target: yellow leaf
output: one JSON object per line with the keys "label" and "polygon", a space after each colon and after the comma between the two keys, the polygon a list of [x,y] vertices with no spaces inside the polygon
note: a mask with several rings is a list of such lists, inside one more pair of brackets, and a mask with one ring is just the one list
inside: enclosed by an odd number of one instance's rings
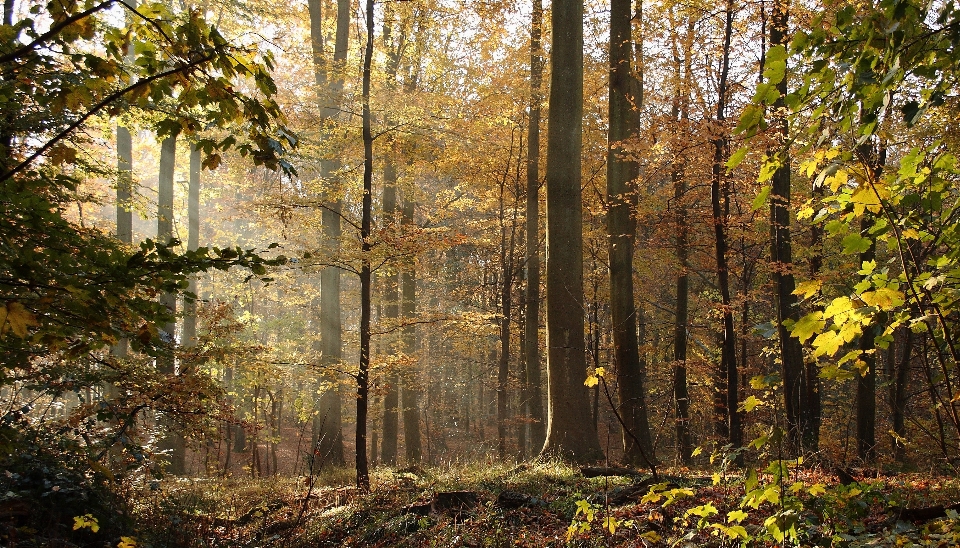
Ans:
{"label": "yellow leaf", "polygon": [[853,309],[853,303],[851,299],[847,297],[836,297],[831,303],[823,312],[823,318],[828,319],[840,314],[847,312]]}
{"label": "yellow leaf", "polygon": [[740,510],[735,510],[727,513],[727,519],[728,523],[739,523],[748,517],[747,513]]}
{"label": "yellow leaf", "polygon": [[764,401],[760,400],[753,395],[751,395],[742,402],[741,407],[744,411],[748,412],[752,412],[757,406],[763,405]]}
{"label": "yellow leaf", "polygon": [[812,486],[808,489],[808,493],[813,496],[817,496],[822,494],[826,492],[825,486],[821,483],[817,483]]}
{"label": "yellow leaf", "polygon": [[605,373],[605,368],[603,367],[597,367],[595,370],[595,375],[598,377],[603,377]]}
{"label": "yellow leaf", "polygon": [[830,187],[832,192],[836,192],[843,185],[847,183],[849,177],[847,171],[843,169],[837,169],[833,175],[828,176],[824,179],[824,183]]}
{"label": "yellow leaf", "polygon": [[131,537],[122,536],[120,541],[117,546],[117,548],[135,548],[137,545],[135,538]]}
{"label": "yellow leaf", "polygon": [[701,454],[702,452],[702,448],[700,447],[696,447],[693,451],[691,455],[691,457],[695,457]]}
{"label": "yellow leaf", "polygon": [[813,295],[821,289],[822,282],[818,280],[810,280],[799,283],[793,293],[794,295],[798,295],[805,299]]}
{"label": "yellow leaf", "polygon": [[881,209],[881,202],[876,193],[872,187],[867,186],[861,187],[851,196],[851,201],[854,205],[854,211],[855,215],[859,216],[863,214],[865,209],[873,213],[878,213]]}
{"label": "yellow leaf", "polygon": [[27,329],[30,326],[34,326],[38,325],[35,316],[30,312],[21,304],[17,302],[11,302],[6,304],[6,320],[9,324],[10,328],[15,334],[21,338],[25,338],[28,332]]}
{"label": "yellow leaf", "polygon": [[599,378],[595,375],[589,375],[586,379],[584,383],[584,385],[588,387],[592,387],[596,386],[599,382]]}
{"label": "yellow leaf", "polygon": [[839,350],[840,346],[844,343],[843,338],[839,336],[837,332],[833,331],[826,331],[817,336],[813,341],[813,345],[815,349],[814,357],[824,356],[822,355],[832,356]]}
{"label": "yellow leaf", "polygon": [[873,291],[864,292],[860,297],[868,306],[875,306],[881,309],[887,309],[896,307],[904,303],[904,299],[903,294],[898,290],[888,287],[884,287]]}
{"label": "yellow leaf", "polygon": [[655,531],[650,530],[640,535],[640,537],[653,543],[659,543],[663,538]]}
{"label": "yellow leaf", "polygon": [[82,516],[74,516],[74,521],[73,530],[78,530],[84,528],[88,528],[95,533],[99,531],[98,519],[89,513]]}

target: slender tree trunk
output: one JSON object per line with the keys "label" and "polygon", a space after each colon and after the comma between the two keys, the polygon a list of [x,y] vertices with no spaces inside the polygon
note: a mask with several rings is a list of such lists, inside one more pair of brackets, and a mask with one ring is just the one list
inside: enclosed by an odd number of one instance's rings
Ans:
{"label": "slender tree trunk", "polygon": [[539,184],[541,93],[543,63],[541,42],[543,18],[542,0],[532,0],[531,42],[530,51],[530,98],[527,149],[526,194],[526,275],[524,351],[525,355],[527,396],[524,400],[530,421],[530,444],[536,451],[543,447],[546,423],[544,419],[541,370],[539,327],[540,323],[540,253],[539,224]]}
{"label": "slender tree trunk", "polygon": [[740,415],[737,409],[739,401],[738,376],[736,353],[736,334],[734,327],[727,255],[728,247],[726,229],[729,216],[729,187],[723,173],[725,161],[728,155],[728,142],[725,125],[731,36],[734,11],[733,0],[727,0],[725,12],[724,39],[718,89],[715,135],[712,140],[714,151],[712,168],[711,199],[715,237],[716,269],[721,297],[722,331],[721,360],[718,375],[718,415],[719,435],[726,438],[735,449],[742,446]]}
{"label": "slender tree trunk", "polygon": [[371,262],[370,258],[371,244],[373,148],[373,137],[371,127],[370,94],[371,67],[373,48],[374,18],[374,0],[366,0],[366,40],[363,61],[362,86],[362,128],[364,151],[363,194],[362,200],[361,241],[362,260],[360,278],[361,294],[360,335],[360,356],[357,380],[356,468],[358,488],[364,491],[369,490],[370,486],[366,447],[366,435],[368,404],[368,379],[370,360],[371,329],[370,325],[371,301]]}
{"label": "slender tree trunk", "polygon": [[905,446],[903,441],[906,437],[905,417],[908,394],[909,374],[915,336],[912,330],[908,328],[902,328],[903,333],[900,346],[901,354],[897,361],[895,354],[890,357],[896,361],[892,365],[894,369],[891,376],[890,392],[891,414],[892,429],[894,434],[891,438],[892,447],[896,461],[902,463],[905,459]]}
{"label": "slender tree trunk", "polygon": [[637,322],[633,282],[633,253],[636,237],[636,223],[634,218],[637,196],[633,180],[636,173],[635,163],[625,157],[623,142],[631,137],[632,111],[631,97],[634,92],[631,70],[632,45],[631,34],[631,0],[611,0],[609,59],[609,125],[607,155],[607,195],[609,206],[607,214],[608,246],[613,345],[619,393],[619,411],[626,430],[622,434],[625,461],[632,465],[648,464],[652,451],[637,337]]}
{"label": "slender tree trunk", "polygon": [[518,443],[517,458],[521,461],[525,460],[528,454],[528,443],[530,432],[528,417],[529,413],[528,408],[528,400],[530,396],[530,389],[527,382],[526,375],[527,368],[525,360],[526,338],[526,321],[524,315],[524,307],[518,307],[517,313],[518,335],[519,339],[518,368],[517,377],[520,382],[520,401],[521,423],[518,429]]}
{"label": "slender tree trunk", "polygon": [[[417,367],[407,371],[402,384],[401,403],[403,410],[403,418],[405,454],[408,463],[418,462],[422,460],[422,450],[420,426],[419,393],[420,380]],[[416,272],[412,262],[402,270],[400,275],[401,295],[401,314],[408,323],[416,318]],[[412,324],[404,327],[402,331],[403,350],[405,354],[419,356],[416,327]],[[401,222],[408,227],[413,227],[415,201],[410,197],[404,197],[401,210],[402,215]]]}
{"label": "slender tree trunk", "polygon": [[[859,348],[862,352],[860,359],[865,365],[856,380],[856,436],[858,456],[863,462],[873,462],[876,457],[876,396],[877,364],[875,338],[884,328],[885,321],[881,320],[886,314],[880,314],[874,324],[865,327],[859,341]],[[881,176],[886,159],[886,150],[882,143],[875,150],[868,141],[858,147],[858,154],[866,169],[871,184]],[[875,241],[871,238],[869,248],[859,255],[860,264],[873,261],[877,258]],[[861,232],[868,235],[873,223],[865,216],[861,221]]]}
{"label": "slender tree trunk", "polygon": [[502,278],[500,286],[499,304],[501,313],[500,322],[500,348],[498,362],[497,389],[497,413],[498,455],[501,460],[505,459],[507,454],[507,386],[509,379],[510,341],[510,331],[512,307],[513,273],[513,257],[514,231],[508,238],[508,229],[505,216],[506,202],[506,179],[509,167],[509,163],[501,180],[500,189],[499,223],[501,231],[500,252],[500,267]]}
{"label": "slender tree trunk", "polygon": [[[789,438],[793,450],[799,453],[817,450],[819,434],[815,420],[818,413],[813,407],[815,399],[815,365],[805,363],[799,340],[791,336],[786,326],[786,322],[799,320],[794,280],[790,224],[791,163],[789,151],[785,149],[782,153],[780,166],[773,175],[770,195],[771,211],[771,248],[772,272],[783,377],[785,405]],[[774,0],[770,20],[770,47],[782,46],[789,49],[788,21],[789,13],[788,0]],[[782,114],[786,107],[785,101],[788,77],[785,76],[777,86],[780,96],[773,106],[777,114],[773,125],[778,133],[781,146],[787,146],[789,134],[788,120]]]}
{"label": "slender tree trunk", "polygon": [[[676,250],[679,269],[676,281],[676,307],[674,327],[674,349],[673,390],[676,424],[677,452],[680,463],[688,464],[692,456],[692,443],[690,431],[690,404],[687,375],[688,311],[689,300],[688,227],[686,201],[686,185],[685,158],[677,142],[671,172],[676,212]],[[691,68],[690,54],[694,23],[688,18],[687,34],[684,39],[682,56],[674,40],[674,56],[677,90],[672,110],[672,120],[679,122],[682,132],[688,127]]]}
{"label": "slender tree trunk", "polygon": [[[384,404],[382,430],[381,448],[380,452],[382,461],[385,465],[396,465],[398,452],[400,372],[392,365],[386,373],[383,400]],[[392,158],[386,157],[383,171],[384,188],[382,200],[384,225],[396,228],[398,220],[397,195],[397,170]],[[391,268],[383,278],[384,319],[392,326],[399,318],[399,274],[396,268]],[[395,336],[388,334],[387,347],[388,353],[393,354],[398,351]]]}
{"label": "slender tree trunk", "polygon": [[[187,250],[196,251],[199,247],[199,229],[201,169],[201,160],[200,151],[191,144],[189,162],[188,203],[188,241]],[[185,296],[182,340],[185,347],[194,347],[197,343],[197,305],[196,298],[198,290],[198,282],[197,275],[190,275],[188,293],[193,296]]]}
{"label": "slender tree trunk", "polygon": [[546,439],[542,453],[558,455],[577,461],[597,460],[603,457],[597,433],[585,419],[588,415],[589,403],[584,383],[586,368],[584,352],[584,310],[583,306],[581,160],[583,97],[583,0],[556,0],[553,5],[552,29],[553,45],[548,124],[550,128],[548,140],[547,180],[547,277],[548,418]]}
{"label": "slender tree trunk", "polygon": [[[117,128],[117,165],[118,171],[116,213],[116,233],[118,240],[128,245],[132,245],[133,237],[133,215],[132,211],[133,189],[132,137],[128,128],[118,123]],[[127,356],[129,343],[126,338],[121,338],[111,351],[114,355],[120,357]],[[13,0],[5,0],[5,9],[4,18],[5,24],[10,25],[8,18],[12,21]],[[135,62],[134,45],[130,43],[124,59],[129,64]],[[132,0],[128,3],[131,7],[136,8],[136,0]],[[108,392],[113,395],[114,388],[108,386]],[[132,20],[128,11],[127,18],[127,24]]]}

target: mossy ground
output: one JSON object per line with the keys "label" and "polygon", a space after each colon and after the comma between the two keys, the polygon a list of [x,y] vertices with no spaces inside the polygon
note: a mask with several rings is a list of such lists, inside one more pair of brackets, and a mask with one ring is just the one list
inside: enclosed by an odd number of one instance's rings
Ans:
{"label": "mossy ground", "polygon": [[[689,489],[692,495],[680,493],[672,504],[663,507],[664,500],[642,502],[642,494],[619,506],[608,506],[606,495],[633,483],[629,477],[584,478],[576,467],[550,461],[519,464],[478,463],[405,469],[378,468],[374,473],[370,493],[361,493],[352,486],[352,470],[329,470],[314,478],[312,487],[305,478],[223,479],[185,479],[164,481],[136,495],[137,545],[200,547],[216,546],[351,547],[662,546],[779,546],[764,521],[786,508],[778,503],[764,502],[757,509],[742,504],[745,492],[741,479],[685,470],[669,470],[670,488]],[[899,522],[888,513],[892,506],[919,507],[960,501],[960,484],[956,479],[905,475],[866,479],[853,486],[839,487],[836,479],[815,469],[800,470],[783,489],[795,488],[796,518],[798,537],[794,546],[960,546],[960,521],[954,516],[921,523]],[[479,504],[461,511],[445,510],[416,513],[409,509],[429,503],[437,493],[466,490],[479,494]],[[716,524],[734,525],[728,515],[737,510],[748,515],[740,521],[749,539],[727,537]],[[584,514],[577,514],[578,501],[589,501],[596,513],[589,529],[569,534],[571,523],[587,523]],[[495,502],[504,490],[529,496],[529,505],[505,509]],[[718,513],[702,520],[695,512],[709,503]],[[618,520],[614,534],[601,526],[608,516]],[[821,484],[826,491],[810,494],[809,487]]]}

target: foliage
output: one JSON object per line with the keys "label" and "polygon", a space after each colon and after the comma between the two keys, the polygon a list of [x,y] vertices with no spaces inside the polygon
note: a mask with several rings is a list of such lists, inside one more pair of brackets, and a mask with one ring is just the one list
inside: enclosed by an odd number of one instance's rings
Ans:
{"label": "foliage", "polygon": [[[159,327],[173,320],[172,313],[156,300],[160,293],[184,293],[192,273],[241,267],[266,280],[267,268],[286,262],[282,255],[267,259],[253,249],[206,247],[180,254],[177,241],[163,243],[147,240],[131,250],[101,231],[70,219],[68,208],[87,202],[79,187],[87,177],[104,176],[112,171],[84,153],[90,123],[139,110],[159,135],[196,135],[195,145],[205,153],[205,166],[217,167],[220,152],[231,149],[265,167],[291,169],[280,155],[296,141],[282,126],[268,57],[230,43],[197,12],[172,13],[165,3],[147,3],[135,8],[126,3],[109,0],[97,3],[58,2],[27,4],[33,17],[3,26],[0,36],[0,97],[5,115],[0,123],[0,318],[0,386],[13,409],[2,419],[5,496],[37,506],[37,520],[55,523],[68,517],[94,515],[102,529],[115,529],[120,509],[111,485],[127,466],[138,469],[150,463],[132,433],[145,408],[171,416],[213,414],[218,389],[184,364],[179,375],[168,377],[155,368],[151,359],[172,353],[173,341],[163,339]],[[136,354],[126,361],[107,354],[108,347],[127,340]],[[240,136],[216,140],[197,134],[207,128],[228,128]],[[117,25],[116,10],[132,13],[128,25]],[[126,51],[136,49],[136,62],[127,64]],[[79,404],[68,414],[62,406],[71,399]],[[107,459],[123,461],[112,472]],[[94,397],[115,390],[113,397]]]}

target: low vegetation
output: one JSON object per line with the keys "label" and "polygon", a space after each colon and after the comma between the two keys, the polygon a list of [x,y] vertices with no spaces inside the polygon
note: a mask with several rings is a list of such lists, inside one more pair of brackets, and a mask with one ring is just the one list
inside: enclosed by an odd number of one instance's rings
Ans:
{"label": "low vegetation", "polygon": [[[371,492],[363,493],[353,487],[350,469],[332,469],[311,478],[270,478],[258,479],[186,478],[144,483],[131,488],[130,525],[125,531],[86,531],[73,537],[78,545],[100,545],[114,534],[113,547],[125,536],[138,546],[284,546],[288,547],[501,546],[916,546],[949,547],[960,543],[960,517],[947,507],[960,500],[960,483],[953,478],[908,473],[888,475],[876,470],[857,470],[846,485],[833,473],[818,467],[789,467],[781,479],[775,470],[754,474],[708,474],[687,469],[668,469],[656,481],[646,476],[585,476],[579,468],[552,461],[514,465],[487,462],[436,467],[376,468],[371,477]],[[927,514],[910,514],[922,508]]]}

